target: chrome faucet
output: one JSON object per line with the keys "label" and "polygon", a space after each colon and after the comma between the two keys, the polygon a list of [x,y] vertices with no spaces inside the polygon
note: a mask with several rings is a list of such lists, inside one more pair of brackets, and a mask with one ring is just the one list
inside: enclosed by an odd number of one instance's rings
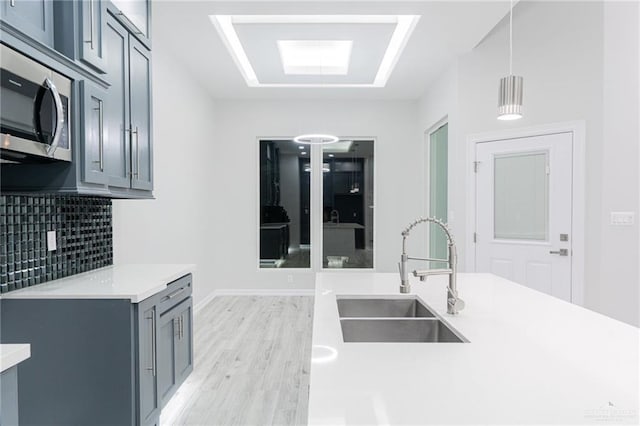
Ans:
{"label": "chrome faucet", "polygon": [[[401,293],[410,293],[410,285],[408,277],[408,260],[417,260],[431,262],[443,262],[448,264],[448,269],[442,269],[414,270],[413,275],[420,278],[421,281],[426,281],[427,276],[436,275],[449,275],[449,280],[447,298],[447,313],[453,315],[458,314],[460,310],[464,309],[465,304],[463,300],[458,297],[456,277],[457,265],[457,260],[456,245],[448,226],[436,218],[429,217],[418,219],[409,225],[402,233],[402,249],[401,260],[399,264],[399,270],[401,279],[400,290]],[[406,240],[413,228],[418,225],[426,222],[433,223],[439,226],[446,234],[448,246],[448,259],[424,258],[409,257],[406,252]]]}

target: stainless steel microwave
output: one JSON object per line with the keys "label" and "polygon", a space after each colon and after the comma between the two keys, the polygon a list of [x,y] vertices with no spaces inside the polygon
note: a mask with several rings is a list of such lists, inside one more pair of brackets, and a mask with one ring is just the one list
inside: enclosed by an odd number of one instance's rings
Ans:
{"label": "stainless steel microwave", "polygon": [[0,156],[3,161],[22,162],[53,160],[72,161],[70,125],[71,80],[22,54],[4,45],[0,45],[1,86],[0,91]]}

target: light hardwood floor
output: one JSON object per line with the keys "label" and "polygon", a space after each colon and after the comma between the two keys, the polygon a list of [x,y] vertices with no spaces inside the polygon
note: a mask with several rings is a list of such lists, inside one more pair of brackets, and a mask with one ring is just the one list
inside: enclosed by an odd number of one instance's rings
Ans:
{"label": "light hardwood floor", "polygon": [[194,317],[194,371],[163,410],[161,418],[161,426],[188,425],[206,426],[223,425],[303,425],[307,423],[307,417],[313,306],[313,296],[223,296],[215,298]]}

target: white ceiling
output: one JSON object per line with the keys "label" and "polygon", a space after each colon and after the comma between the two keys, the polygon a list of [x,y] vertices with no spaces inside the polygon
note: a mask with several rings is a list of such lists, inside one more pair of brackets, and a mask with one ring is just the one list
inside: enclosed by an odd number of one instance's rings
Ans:
{"label": "white ceiling", "polygon": [[[473,49],[492,28],[509,12],[509,1],[300,1],[178,1],[162,0],[153,2],[153,43],[167,45],[171,52],[214,97],[220,99],[324,99],[328,98],[347,99],[418,99],[427,86],[459,56]],[[289,14],[302,15],[376,15],[422,15],[419,20],[385,87],[325,87],[301,88],[279,87],[249,87],[210,19],[208,15],[285,15]],[[270,37],[274,41],[285,29],[272,26],[266,29],[248,25],[239,29],[238,34],[254,67],[259,68],[270,81],[279,82],[282,75],[277,47],[270,50],[262,41]],[[366,35],[346,26],[334,26],[331,30],[353,35],[353,39],[370,40],[370,64],[379,59],[385,38],[389,38],[389,29]],[[366,60],[354,56],[352,60],[359,72],[350,78],[362,78],[378,71],[369,69]],[[307,76],[295,76],[302,81]]]}

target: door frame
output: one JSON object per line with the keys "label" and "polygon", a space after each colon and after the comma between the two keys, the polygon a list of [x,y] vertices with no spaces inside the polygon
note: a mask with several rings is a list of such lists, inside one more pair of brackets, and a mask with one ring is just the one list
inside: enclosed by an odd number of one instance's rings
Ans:
{"label": "door frame", "polygon": [[255,268],[257,272],[278,273],[283,273],[290,277],[295,274],[326,272],[345,272],[349,273],[366,272],[376,272],[377,263],[378,229],[378,215],[376,211],[376,204],[378,197],[378,164],[376,160],[377,144],[377,136],[341,136],[341,138],[356,141],[373,141],[374,158],[373,171],[373,204],[374,208],[373,223],[373,263],[372,268],[323,268],[322,263],[322,222],[316,223],[317,219],[322,217],[323,181],[322,168],[323,158],[321,145],[309,145],[309,159],[312,166],[310,184],[310,266],[306,268],[260,268],[260,178],[260,141],[277,141],[292,140],[294,136],[257,136],[255,140],[254,153],[256,190],[254,194],[255,212],[255,220],[254,227],[257,233],[255,252]]}
{"label": "door frame", "polygon": [[572,133],[572,200],[571,204],[572,216],[571,234],[572,238],[571,277],[571,302],[580,306],[584,305],[585,235],[585,121],[576,121],[546,124],[537,126],[494,131],[467,135],[467,206],[466,224],[468,231],[465,239],[467,248],[466,265],[466,271],[476,271],[476,258],[474,236],[476,229],[477,210],[475,161],[476,157],[476,148],[479,143],[494,142],[504,140],[563,133]]}

